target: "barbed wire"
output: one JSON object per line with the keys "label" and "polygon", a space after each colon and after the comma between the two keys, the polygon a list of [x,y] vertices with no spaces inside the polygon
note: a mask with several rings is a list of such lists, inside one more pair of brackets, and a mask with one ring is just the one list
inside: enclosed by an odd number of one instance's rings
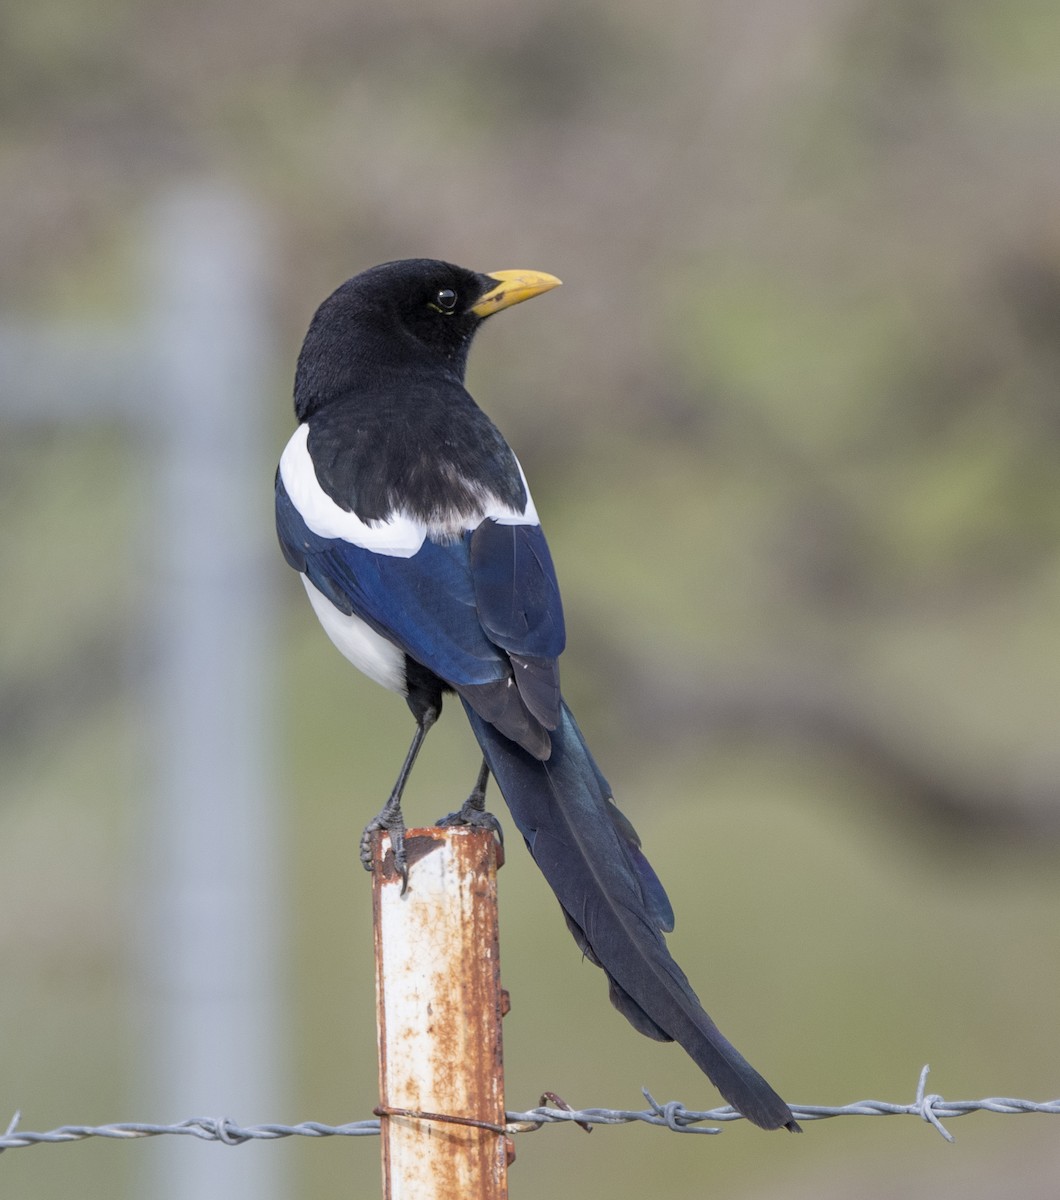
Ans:
{"label": "barbed wire", "polygon": [[[234,1146],[253,1140],[273,1140],[290,1137],[372,1136],[380,1133],[380,1120],[368,1119],[335,1126],[311,1120],[294,1125],[268,1124],[242,1126],[230,1118],[193,1117],[171,1125],[130,1122],[97,1126],[67,1125],[45,1132],[19,1131],[20,1113],[16,1112],[0,1141],[0,1152],[35,1145],[74,1142],[96,1137],[129,1140],[166,1135],[187,1136]],[[704,1123],[725,1123],[746,1119],[729,1106],[700,1111],[688,1109],[679,1101],[659,1103],[643,1088],[649,1107],[643,1110],[619,1110],[604,1108],[572,1109],[552,1093],[546,1095],[558,1103],[519,1112],[506,1111],[506,1125],[496,1127],[463,1118],[401,1110],[406,1115],[480,1125],[508,1134],[533,1132],[549,1124],[573,1123],[591,1131],[591,1126],[642,1123],[679,1133],[720,1134],[722,1128],[708,1127]],[[916,1116],[929,1124],[949,1142],[955,1139],[941,1122],[977,1112],[1011,1115],[1030,1113],[1060,1115],[1060,1098],[1043,1102],[1004,1097],[989,1097],[981,1100],[949,1101],[939,1095],[925,1093],[929,1066],[921,1070],[914,1101],[904,1104],[867,1099],[841,1106],[791,1105],[795,1119],[805,1122],[852,1116]]]}

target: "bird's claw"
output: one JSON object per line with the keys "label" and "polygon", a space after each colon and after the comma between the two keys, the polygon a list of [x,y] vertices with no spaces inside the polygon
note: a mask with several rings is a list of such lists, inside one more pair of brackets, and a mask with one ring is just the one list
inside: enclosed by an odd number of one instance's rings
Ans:
{"label": "bird's claw", "polygon": [[360,860],[366,870],[371,871],[373,867],[373,856],[372,852],[373,834],[377,832],[386,832],[389,836],[394,866],[402,882],[401,895],[407,891],[409,878],[405,842],[405,825],[399,808],[395,810],[388,805],[367,824],[362,833],[360,843]]}
{"label": "bird's claw", "polygon": [[496,816],[474,802],[474,798],[470,798],[459,811],[448,814],[437,821],[436,825],[440,827],[466,827],[488,830],[496,836],[503,848],[504,842],[503,828]]}

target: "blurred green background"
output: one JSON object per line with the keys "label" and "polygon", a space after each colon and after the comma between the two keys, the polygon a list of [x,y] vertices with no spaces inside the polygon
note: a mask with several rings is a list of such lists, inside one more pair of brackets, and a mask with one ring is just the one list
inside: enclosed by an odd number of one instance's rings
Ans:
{"label": "blurred green background", "polygon": [[[433,0],[429,2],[8,0],[0,14],[0,317],[74,323],[134,320],[141,304],[144,213],[171,188],[208,178],[242,190],[269,229],[272,390],[260,400],[271,447],[254,504],[269,524],[273,464],[289,432],[292,363],[313,307],[348,274],[386,258],[431,254],[483,270],[525,266],[558,273],[566,287],[489,325],[472,356],[470,387],[521,455],[550,539],[569,614],[564,683],[596,754],[667,884],[679,918],[671,946],[721,1026],[792,1103],[911,1100],[921,1064],[933,1064],[929,1089],[953,1098],[1060,1095],[1060,741],[1060,405],[1060,10],[1043,0]],[[139,980],[131,947],[142,890],[137,814],[149,766],[137,695],[142,474],[125,431],[113,422],[0,426],[0,753],[0,1117],[21,1106],[24,1127],[190,1116],[146,1111],[137,1089]],[[327,642],[276,552],[278,613],[270,699],[283,805],[288,1094],[281,1112],[232,1113],[243,1122],[363,1119],[376,1101],[369,884],[354,860],[358,831],[388,792],[412,725],[404,706],[355,674]],[[954,1147],[914,1120],[813,1123],[798,1140],[731,1125],[720,1138],[681,1138],[651,1129],[551,1129],[519,1139],[511,1196],[1055,1196],[1060,1177],[1056,1119],[978,1115],[953,1122]],[[610,1007],[600,973],[581,961],[547,889],[513,838],[501,884],[508,1106],[522,1110],[553,1089],[575,1106],[641,1107],[640,1088],[705,1109],[718,1097],[681,1052],[640,1039]],[[0,1196],[33,1199],[145,1196],[143,1143],[16,1150],[0,1159]],[[188,1150],[269,1158],[304,1198],[378,1195],[378,1142],[336,1140]],[[462,800],[477,765],[469,733],[454,710],[433,735],[407,797],[409,818],[426,822]]]}

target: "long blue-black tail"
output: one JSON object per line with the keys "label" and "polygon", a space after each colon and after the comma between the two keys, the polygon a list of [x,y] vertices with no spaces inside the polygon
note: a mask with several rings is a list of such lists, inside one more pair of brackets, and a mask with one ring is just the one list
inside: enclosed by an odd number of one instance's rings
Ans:
{"label": "long blue-black tail", "polygon": [[670,955],[662,933],[673,927],[673,914],[663,888],[642,853],[634,830],[612,801],[609,787],[596,765],[569,710],[563,704],[559,726],[551,735],[552,751],[548,761],[539,761],[483,720],[465,702],[464,706],[490,769],[535,860],[559,900],[571,930],[585,955],[608,975],[612,1002],[640,1032],[657,1039],[678,1041],[731,1105],[759,1127],[799,1129],[787,1104],[725,1038],[703,1008],[682,971]]}

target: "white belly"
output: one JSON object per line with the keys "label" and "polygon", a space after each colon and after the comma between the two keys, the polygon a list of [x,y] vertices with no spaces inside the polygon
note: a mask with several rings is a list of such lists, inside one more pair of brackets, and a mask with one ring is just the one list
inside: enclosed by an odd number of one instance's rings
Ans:
{"label": "white belly", "polygon": [[351,663],[370,678],[387,688],[403,695],[407,693],[405,675],[405,655],[399,648],[379,634],[357,616],[342,613],[302,574],[301,578],[318,619],[332,642]]}

